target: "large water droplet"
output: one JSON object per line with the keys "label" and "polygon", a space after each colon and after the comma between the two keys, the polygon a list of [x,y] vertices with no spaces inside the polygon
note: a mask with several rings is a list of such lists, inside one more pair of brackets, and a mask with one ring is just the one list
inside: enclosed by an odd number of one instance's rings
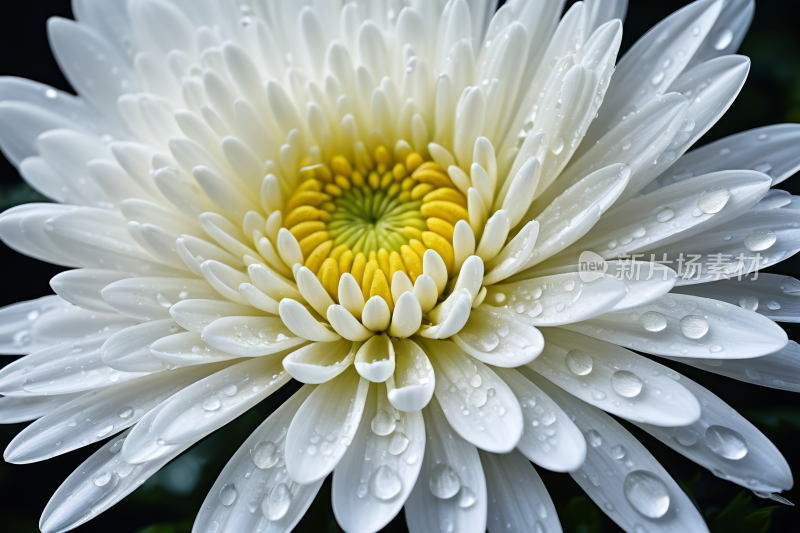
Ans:
{"label": "large water droplet", "polygon": [[680,320],[680,327],[681,333],[686,337],[690,339],[699,339],[706,335],[709,330],[709,325],[707,321],[704,317],[696,315],[687,315]]}
{"label": "large water droplet", "polygon": [[739,298],[737,302],[740,307],[747,310],[752,311],[756,311],[759,305],[759,301],[757,297],[753,296],[744,296]]}
{"label": "large water droplet", "polygon": [[389,453],[393,455],[399,455],[405,451],[408,447],[409,441],[408,437],[404,433],[397,431],[392,437],[389,444],[388,449]]}
{"label": "large water droplet", "polygon": [[565,144],[563,138],[559,136],[557,136],[552,139],[552,142],[550,148],[551,152],[556,155],[560,154],[563,150]]}
{"label": "large water droplet", "polygon": [[568,368],[571,372],[577,375],[582,376],[589,374],[592,370],[593,366],[593,359],[587,354],[578,350],[572,350],[566,354],[565,362]]}
{"label": "large water droplet", "polygon": [[402,488],[401,480],[393,470],[384,464],[376,470],[371,476],[369,484],[369,489],[372,495],[376,498],[384,501],[392,499],[399,494]]}
{"label": "large water droplet", "polygon": [[728,189],[721,187],[716,187],[706,190],[698,199],[697,206],[700,211],[707,214],[715,214],[722,210],[730,198],[730,192]]}
{"label": "large water droplet", "polygon": [[781,281],[779,285],[780,289],[785,293],[790,294],[800,294],[800,281],[794,278],[789,277],[785,277]]}
{"label": "large water droplet", "polygon": [[574,279],[568,279],[564,281],[562,285],[565,291],[570,292],[574,290],[576,285]]}
{"label": "large water droplet", "polygon": [[237,492],[234,484],[225,484],[221,489],[219,495],[220,503],[225,506],[229,506],[233,504],[237,497]]}
{"label": "large water droplet", "polygon": [[383,436],[391,434],[394,430],[396,426],[396,423],[394,419],[390,414],[383,410],[379,410],[371,421],[371,429],[376,435]]}
{"label": "large water droplet", "polygon": [[217,396],[213,396],[206,398],[203,402],[203,408],[208,411],[214,411],[218,410],[221,406],[221,402]]}
{"label": "large water droplet", "polygon": [[663,481],[656,475],[651,472],[642,470],[636,470],[628,474],[624,481],[623,491],[626,498],[633,508],[641,514],[650,518],[656,519],[665,515],[669,508],[670,502],[669,490]]}
{"label": "large water droplet", "polygon": [[733,39],[733,32],[729,28],[725,28],[717,34],[714,43],[714,48],[719,51],[723,50],[729,46]]}
{"label": "large water droplet", "polygon": [[652,75],[651,82],[653,85],[657,85],[661,83],[664,79],[665,75],[664,71],[660,71],[653,76]]}
{"label": "large water droplet", "polygon": [[636,396],[641,392],[643,385],[641,378],[628,371],[622,370],[614,373],[611,378],[611,384],[613,389],[619,394],[625,397],[631,398]]}
{"label": "large water droplet", "polygon": [[639,320],[647,331],[656,332],[664,330],[667,326],[667,317],[659,312],[649,311],[640,316]]}
{"label": "large water droplet", "polygon": [[458,494],[458,506],[464,509],[471,507],[476,501],[477,497],[475,493],[471,489],[466,486],[462,486]]}
{"label": "large water droplet", "polygon": [[259,441],[251,451],[251,457],[255,465],[260,469],[267,469],[276,465],[280,459],[280,451],[277,446],[277,445],[269,441]]}
{"label": "large water droplet", "polygon": [[735,431],[724,426],[712,425],[707,428],[705,436],[706,445],[716,454],[727,459],[736,460],[742,459],[749,452],[745,441],[742,435]]}
{"label": "large water droplet", "polygon": [[600,434],[595,429],[590,429],[586,434],[586,441],[591,447],[596,448],[603,444],[603,440]]}
{"label": "large water droplet", "polygon": [[128,419],[133,415],[134,411],[133,407],[128,406],[124,406],[117,410],[117,416],[123,419]]}
{"label": "large water droplet", "polygon": [[113,431],[114,427],[112,424],[101,429],[97,434],[97,438],[103,438],[110,434]]}
{"label": "large water droplet", "polygon": [[285,516],[288,511],[292,501],[292,493],[284,483],[280,483],[270,491],[269,495],[265,498],[262,504],[262,511],[265,517],[273,521],[278,520]]}
{"label": "large water droplet", "polygon": [[627,453],[627,449],[621,445],[616,445],[610,449],[610,454],[612,458],[619,460],[623,459]]}
{"label": "large water droplet", "polygon": [[765,230],[763,231],[755,231],[746,236],[744,240],[744,245],[749,251],[758,252],[766,250],[773,246],[777,240],[777,236],[775,232],[771,230]]}
{"label": "large water droplet", "polygon": [[674,211],[668,208],[661,211],[657,214],[656,218],[658,222],[663,223],[667,222],[673,218],[674,218]]}
{"label": "large water droplet", "polygon": [[429,482],[431,493],[436,497],[442,499],[448,499],[456,495],[461,488],[461,484],[459,476],[452,468],[445,464],[439,463],[433,467]]}
{"label": "large water droplet", "polygon": [[103,487],[107,485],[111,481],[112,477],[112,473],[108,471],[102,471],[94,475],[92,480],[95,485],[99,487]]}
{"label": "large water droplet", "polygon": [[236,385],[231,384],[222,388],[219,392],[219,394],[229,397],[232,397],[236,395],[238,391],[238,389]]}

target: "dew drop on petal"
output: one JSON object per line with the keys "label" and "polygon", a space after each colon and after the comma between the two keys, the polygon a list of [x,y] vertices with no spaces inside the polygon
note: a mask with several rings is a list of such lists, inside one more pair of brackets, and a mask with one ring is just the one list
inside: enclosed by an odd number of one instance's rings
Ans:
{"label": "dew drop on petal", "polygon": [[779,287],[784,293],[791,294],[800,294],[800,281],[794,278],[786,277],[780,282]]}
{"label": "dew drop on petal", "polygon": [[656,220],[661,223],[667,222],[673,219],[675,212],[671,209],[667,208],[659,212],[656,216]]}
{"label": "dew drop on petal", "polygon": [[107,485],[111,481],[112,477],[112,473],[107,471],[102,471],[96,474],[95,474],[92,480],[95,485],[99,487],[103,487]]}
{"label": "dew drop on petal", "polygon": [[721,187],[717,187],[706,190],[698,199],[697,206],[700,211],[707,214],[713,214],[717,213],[723,209],[729,200],[731,195],[728,189]]}
{"label": "dew drop on petal", "polygon": [[221,489],[219,495],[220,503],[224,506],[228,506],[232,505],[235,501],[237,497],[237,491],[234,484],[225,484]]}
{"label": "dew drop on petal", "polygon": [[623,370],[621,370],[614,373],[611,377],[611,384],[613,389],[619,394],[625,397],[630,398],[637,396],[641,392],[643,385],[643,380],[631,372]]}
{"label": "dew drop on petal", "polygon": [[439,463],[433,467],[429,482],[429,486],[432,494],[436,497],[442,499],[448,499],[456,495],[461,488],[461,484],[459,476],[452,468],[445,464]]}
{"label": "dew drop on petal", "polygon": [[114,427],[112,424],[101,429],[97,434],[97,438],[103,438],[110,434],[113,431]]}
{"label": "dew drop on petal", "polygon": [[586,434],[586,441],[591,447],[596,448],[603,444],[603,440],[600,434],[594,429],[590,429]]}
{"label": "dew drop on petal", "polygon": [[458,507],[465,509],[471,507],[476,502],[477,498],[476,493],[466,486],[462,486],[458,494]]}
{"label": "dew drop on petal", "polygon": [[781,306],[778,302],[775,301],[771,301],[767,303],[767,308],[771,310],[778,310],[782,307]]}
{"label": "dew drop on petal", "polygon": [[383,436],[391,434],[394,430],[396,426],[396,422],[392,416],[384,410],[379,410],[371,421],[371,429],[376,435]]}
{"label": "dew drop on petal", "polygon": [[203,401],[203,408],[208,411],[214,411],[218,410],[221,406],[221,402],[217,396],[211,396]]}
{"label": "dew drop on petal", "polygon": [[717,35],[714,41],[714,48],[719,51],[723,50],[729,46],[732,41],[734,36],[732,31],[728,28],[723,28]]}
{"label": "dew drop on petal", "polygon": [[277,446],[273,442],[267,441],[259,441],[251,451],[251,457],[255,465],[260,469],[267,469],[276,465],[280,458],[280,452]]}
{"label": "dew drop on petal", "polygon": [[408,437],[403,433],[398,431],[393,434],[389,444],[388,449],[389,453],[396,456],[401,454],[407,449],[409,442]]}
{"label": "dew drop on petal", "polygon": [[565,356],[565,361],[568,368],[573,374],[581,376],[587,375],[592,371],[593,365],[593,359],[587,354],[578,350],[572,350]]}
{"label": "dew drop on petal", "polygon": [[574,279],[568,279],[564,281],[562,285],[565,291],[570,292],[574,290],[576,285]]}
{"label": "dew drop on petal", "polygon": [[749,369],[745,369],[745,373],[750,379],[755,380],[759,380],[762,378],[761,377],[760,373],[755,370],[751,369],[747,368]]}
{"label": "dew drop on petal", "polygon": [[402,488],[402,482],[395,472],[389,466],[383,465],[372,474],[370,479],[369,486],[370,493],[376,498],[383,501],[390,500],[399,494]]}
{"label": "dew drop on petal", "polygon": [[117,416],[121,418],[126,420],[130,418],[134,415],[134,410],[132,407],[128,406],[124,406],[117,410]]}
{"label": "dew drop on petal", "polygon": [[624,458],[627,453],[627,449],[621,445],[616,445],[611,448],[610,453],[611,457],[615,459],[620,460]]}
{"label": "dew drop on petal", "polygon": [[279,520],[285,516],[288,511],[292,501],[292,493],[284,483],[280,483],[270,491],[269,495],[264,500],[262,504],[262,511],[265,517],[272,521]]}
{"label": "dew drop on petal", "polygon": [[709,325],[707,321],[704,317],[696,315],[687,315],[680,320],[680,329],[682,334],[689,339],[699,339],[706,335],[709,330]]}
{"label": "dew drop on petal", "polygon": [[667,317],[659,312],[649,311],[639,316],[639,321],[647,331],[656,332],[664,330],[667,326]]}
{"label": "dew drop on petal", "polygon": [[748,449],[745,441],[742,435],[735,431],[726,427],[717,425],[712,425],[707,428],[705,435],[705,441],[710,450],[721,457],[732,460],[737,460],[741,459],[747,455]]}
{"label": "dew drop on petal", "polygon": [[738,299],[737,304],[742,308],[751,311],[756,311],[759,305],[759,301],[757,297],[753,296],[743,296]]}
{"label": "dew drop on petal", "polygon": [[642,470],[636,470],[629,473],[624,480],[623,491],[627,500],[636,511],[649,518],[657,519],[665,515],[669,508],[670,502],[669,490],[663,481],[654,473]]}
{"label": "dew drop on petal", "polygon": [[752,252],[758,252],[766,250],[773,246],[777,240],[777,236],[775,232],[771,230],[766,230],[762,231],[755,231],[746,236],[744,240],[744,244],[747,249]]}
{"label": "dew drop on petal", "polygon": [[229,397],[232,397],[236,395],[238,391],[238,389],[236,385],[232,384],[222,388],[219,393],[222,395]]}

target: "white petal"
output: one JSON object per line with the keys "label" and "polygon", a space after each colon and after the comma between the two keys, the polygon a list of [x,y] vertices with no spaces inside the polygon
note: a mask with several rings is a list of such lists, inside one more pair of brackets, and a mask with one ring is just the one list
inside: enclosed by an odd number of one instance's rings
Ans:
{"label": "white petal", "polygon": [[523,316],[527,316],[526,321],[534,326],[556,326],[585,320],[602,314],[610,310],[626,296],[627,288],[622,282],[609,276],[588,282],[582,281],[577,273],[548,276],[501,285],[494,285],[488,288],[485,303],[491,306],[508,308]]}
{"label": "white petal", "polygon": [[544,333],[546,344],[542,355],[521,371],[527,376],[533,370],[581,400],[618,416],[636,421],[642,421],[661,426],[683,425],[694,423],[700,415],[700,406],[696,398],[671,377],[675,374],[664,366],[615,345],[601,342],[582,335],[555,328],[547,328]]}
{"label": "white petal", "polygon": [[142,377],[145,373],[120,372],[104,365],[100,357],[100,350],[108,335],[94,336],[55,345],[17,360],[0,370],[0,391],[7,396],[35,396],[55,394],[65,394],[96,389]]}
{"label": "white petal", "polygon": [[511,230],[507,214],[504,210],[499,210],[489,218],[477,249],[476,254],[488,263],[502,250],[509,232]]}
{"label": "white petal", "polygon": [[452,428],[467,441],[482,449],[496,453],[506,453],[515,447],[522,433],[522,416],[519,403],[507,385],[493,372],[482,363],[469,357],[453,343],[448,341],[433,341],[425,339],[421,344],[431,359],[436,377],[435,394]]}
{"label": "white petal", "polygon": [[220,300],[206,299],[188,299],[177,303],[169,309],[169,313],[182,328],[195,333],[202,333],[206,327],[219,318],[234,316],[259,316],[263,313],[251,307]]}
{"label": "white petal", "polygon": [[453,289],[453,292],[463,289],[467,289],[474,300],[480,291],[483,279],[484,268],[483,261],[477,256],[470,256],[463,264],[460,272],[458,276],[456,284]]}
{"label": "white petal", "polygon": [[285,298],[290,298],[302,303],[306,301],[293,281],[285,278],[264,265],[253,264],[248,267],[248,272],[253,284],[275,301],[279,302]]}
{"label": "white petal", "polygon": [[25,255],[48,262],[64,266],[79,266],[81,261],[53,247],[44,229],[44,223],[50,218],[76,209],[75,207],[56,204],[25,204],[11,208],[0,215],[0,238],[8,247]]}
{"label": "white petal", "polygon": [[483,284],[488,286],[506,279],[524,267],[534,249],[538,239],[540,227],[538,221],[530,221],[522,229],[486,266],[488,272],[483,280]]}
{"label": "white petal", "polygon": [[286,326],[279,317],[225,317],[216,320],[204,329],[202,333],[203,340],[213,347],[224,352],[244,357],[254,357],[273,354],[297,346],[306,339],[292,335],[291,329]]}
{"label": "white petal", "polygon": [[29,354],[48,347],[53,343],[45,339],[38,341],[33,338],[31,330],[39,319],[47,313],[59,309],[73,307],[58,296],[48,296],[41,298],[17,303],[4,307],[0,311],[0,354],[7,355]]}
{"label": "white petal", "polygon": [[333,508],[337,521],[346,531],[354,533],[367,533],[380,530],[396,516],[406,501],[419,476],[426,439],[425,426],[420,412],[409,413],[394,411],[386,399],[385,385],[370,385],[359,427],[353,438],[352,443],[334,471],[332,493]]}
{"label": "white petal", "polygon": [[218,365],[195,369],[184,369],[148,376],[114,387],[88,393],[64,405],[30,425],[17,435],[4,452],[5,461],[21,464],[39,461],[63,454],[114,435],[136,423],[161,400],[219,369]]}
{"label": "white petal", "polygon": [[347,450],[354,438],[363,414],[369,387],[369,381],[359,377],[354,368],[349,368],[339,376],[317,387],[298,411],[289,428],[286,439],[286,468],[292,479],[301,484],[310,484],[324,479],[337,465]]}
{"label": "white petal", "polygon": [[396,356],[396,366],[394,375],[387,381],[388,399],[396,409],[407,412],[417,411],[425,407],[430,401],[434,393],[435,381],[435,374],[428,358],[423,350],[414,342],[408,339],[400,339],[392,338],[392,343]]}
{"label": "white petal", "polygon": [[488,497],[488,529],[490,533],[510,532],[523,533],[537,530],[559,532],[561,528],[554,504],[541,479],[529,461],[518,452],[514,451],[505,455],[498,455],[480,451],[480,457],[485,472]]}
{"label": "white petal", "polygon": [[691,425],[679,427],[658,427],[647,424],[636,423],[643,429],[686,457],[712,471],[716,476],[738,484],[750,490],[772,493],[790,489],[793,484],[792,474],[785,459],[771,441],[736,411],[708,390],[682,376],[680,382],[702,402],[702,412],[699,420]]}
{"label": "white petal", "polygon": [[389,337],[385,334],[379,334],[374,336],[364,343],[358,351],[355,358],[355,368],[362,377],[372,382],[381,383],[385,381],[394,373],[395,367],[395,355],[394,348]]}
{"label": "white petal", "polygon": [[103,362],[108,366],[114,369],[125,372],[157,372],[168,369],[167,365],[154,358],[150,351],[150,345],[155,341],[184,331],[173,319],[165,319],[136,325],[125,329],[111,336],[103,345],[100,352]]}
{"label": "white petal", "polygon": [[281,357],[248,360],[231,366],[185,388],[164,402],[166,406],[161,410],[153,421],[150,430],[151,436],[158,435],[166,444],[177,445],[207,434],[234,419],[273,393],[291,379],[281,366]]}
{"label": "white petal", "polygon": [[454,272],[459,272],[465,260],[476,253],[476,241],[474,232],[467,221],[461,220],[455,225],[453,239],[453,244],[455,255],[455,259]]}
{"label": "white petal", "polygon": [[344,340],[328,343],[314,343],[296,350],[284,358],[283,365],[287,372],[295,379],[303,383],[315,384],[324,383],[334,378],[343,372],[353,363],[360,344]]}
{"label": "white petal", "polygon": [[375,334],[363,326],[345,307],[338,305],[331,305],[327,311],[327,318],[336,333],[351,341],[365,341]]}
{"label": "white petal", "polygon": [[139,487],[166,464],[194,444],[198,439],[169,449],[160,457],[152,461],[136,465],[127,463],[120,451],[121,443],[130,433],[110,441],[88,459],[66,479],[50,500],[42,515],[39,525],[41,530],[46,533],[52,533],[70,530],[82,524],[106,510]]}
{"label": "white petal", "polygon": [[199,334],[191,332],[184,332],[162,338],[152,343],[149,348],[152,356],[159,361],[170,368],[177,366],[187,366],[204,365],[210,363],[230,360],[238,358],[238,356],[215,349],[204,342]]}
{"label": "white petal", "polygon": [[47,346],[71,339],[83,339],[88,336],[97,335],[109,336],[136,323],[133,319],[114,313],[97,313],[69,305],[53,309],[35,320],[31,331],[34,341],[45,342]]}
{"label": "white petal", "polygon": [[388,328],[390,324],[391,314],[388,304],[381,296],[372,296],[366,303],[362,312],[362,322],[365,327],[372,331],[377,332],[383,331]]}
{"label": "white petal", "polygon": [[114,310],[131,317],[143,320],[156,320],[170,317],[169,308],[176,302],[189,298],[198,298],[213,299],[218,295],[207,282],[201,280],[166,278],[132,278],[118,281],[106,286],[101,292],[103,298]]}
{"label": "white petal", "polygon": [[252,284],[246,283],[242,283],[239,287],[239,292],[248,302],[252,306],[257,309],[273,315],[279,315],[279,304],[274,300],[262,292]]}
{"label": "white petal", "polygon": [[0,424],[16,424],[22,422],[26,422],[38,419],[52,412],[63,405],[83,395],[83,393],[74,393],[65,395],[47,396],[15,397],[4,397],[0,398]]}
{"label": "white petal", "polygon": [[436,283],[430,276],[423,274],[418,277],[414,285],[414,295],[419,301],[423,313],[428,313],[435,307],[438,297],[438,289]]}
{"label": "white petal", "polygon": [[487,495],[486,481],[477,448],[452,432],[444,413],[437,400],[433,399],[428,407],[422,411],[427,432],[427,437],[419,478],[406,503],[405,517],[409,530],[413,533],[448,530],[469,533],[486,533]]}
{"label": "white petal", "polygon": [[611,417],[584,403],[538,376],[533,381],[561,406],[584,434],[588,444],[586,461],[582,467],[571,475],[592,500],[613,520],[626,531],[634,531],[636,525],[646,524],[648,528],[657,531],[681,532],[686,531],[707,532],[708,528],[689,498],[642,444]]}
{"label": "white petal", "polygon": [[624,311],[610,312],[578,324],[570,324],[565,328],[597,338],[657,355],[706,358],[745,359],[769,354],[781,349],[787,344],[787,337],[783,329],[767,318],[733,305],[709,299],[670,293],[654,303]]}
{"label": "white petal", "polygon": [[541,333],[511,310],[483,305],[471,311],[469,320],[459,333],[452,338],[453,342],[470,355],[485,363],[501,367],[512,368],[529,363],[539,355],[544,347],[544,340]]}
{"label": "white petal", "polygon": [[301,267],[298,271],[296,277],[298,289],[308,303],[324,318],[327,314],[327,309],[335,303],[331,297],[322,285],[319,279],[307,267]]}
{"label": "white petal", "polygon": [[[303,516],[315,498],[322,484],[322,479],[310,485],[301,485],[293,481],[282,465],[285,452],[285,436],[293,417],[314,388],[307,386],[302,388],[276,410],[253,433],[230,459],[207,496],[195,521],[194,528],[205,531],[214,526],[219,532],[262,531],[288,532],[292,530]],[[264,509],[276,520],[271,520],[264,514]],[[235,495],[235,500],[230,504],[230,495]]]}
{"label": "white petal", "polygon": [[586,455],[586,444],[583,436],[572,421],[557,404],[538,387],[515,369],[492,368],[509,387],[519,401],[522,411],[525,430],[516,448],[529,459],[538,465],[549,470],[559,472],[571,472],[583,465]]}
{"label": "white petal", "polygon": [[428,249],[423,256],[423,273],[433,279],[437,286],[439,295],[441,295],[446,285],[448,278],[447,269],[443,260],[436,251]]}
{"label": "white petal", "polygon": [[292,299],[287,298],[281,301],[279,309],[281,319],[286,328],[299,337],[309,340],[321,342],[333,342],[341,338],[338,334],[329,330],[319,323],[303,305]]}
{"label": "white petal", "polygon": [[[394,302],[397,302],[402,294],[406,292],[413,292],[413,285],[410,279],[406,273],[398,269],[394,274],[391,281],[391,288],[392,298]],[[341,286],[341,279],[340,284]]]}
{"label": "white petal", "polygon": [[302,252],[297,241],[291,233],[283,227],[279,232],[277,245],[278,251],[285,264],[288,266],[292,266],[298,263],[303,264],[303,259]]}
{"label": "white petal", "polygon": [[412,292],[405,292],[397,299],[389,331],[393,337],[402,338],[409,337],[415,333],[420,328],[422,317],[422,310],[419,302]]}
{"label": "white petal", "polygon": [[472,296],[466,288],[453,293],[441,304],[429,313],[430,318],[436,325],[425,330],[420,334],[428,338],[444,339],[452,336],[460,331],[466,323],[470,315],[472,300]]}

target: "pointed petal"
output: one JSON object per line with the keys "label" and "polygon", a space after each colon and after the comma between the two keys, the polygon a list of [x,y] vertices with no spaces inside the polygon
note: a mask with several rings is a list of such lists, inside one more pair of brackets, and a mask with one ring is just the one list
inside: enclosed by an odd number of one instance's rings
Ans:
{"label": "pointed petal", "polygon": [[483,305],[472,310],[468,322],[457,335],[451,339],[464,351],[484,363],[507,368],[512,368],[529,363],[539,355],[544,347],[544,340],[538,330],[520,318],[518,314],[508,309]]}
{"label": "pointed petal", "polygon": [[108,366],[114,369],[125,372],[157,372],[169,369],[167,365],[154,358],[150,351],[150,345],[158,340],[183,331],[173,319],[165,319],[136,325],[125,329],[111,336],[103,345],[100,352],[103,362]]}
{"label": "pointed petal", "polygon": [[281,319],[276,317],[224,317],[213,322],[203,330],[202,339],[211,346],[227,353],[244,357],[254,357],[274,354],[299,345],[305,342],[304,338],[294,336],[291,330],[285,326]]}
{"label": "pointed petal", "polygon": [[101,292],[103,298],[115,311],[140,320],[154,320],[170,318],[169,308],[176,302],[189,298],[213,299],[219,295],[206,281],[202,280],[171,278],[131,278],[114,282],[104,288]]}
{"label": "pointed petal", "polygon": [[35,420],[44,416],[78,397],[83,395],[83,393],[72,393],[72,394],[49,396],[15,397],[4,397],[0,398],[0,424],[13,424]]}
{"label": "pointed petal", "polygon": [[235,316],[258,316],[263,315],[261,311],[252,307],[221,300],[207,299],[191,299],[178,302],[169,308],[169,313],[182,328],[195,333],[202,333],[205,328],[219,318]]}
{"label": "pointed petal", "polygon": [[283,365],[287,372],[295,379],[303,383],[315,384],[324,383],[336,377],[347,369],[353,363],[360,344],[345,340],[326,343],[319,342],[308,345],[294,351],[283,359]]}

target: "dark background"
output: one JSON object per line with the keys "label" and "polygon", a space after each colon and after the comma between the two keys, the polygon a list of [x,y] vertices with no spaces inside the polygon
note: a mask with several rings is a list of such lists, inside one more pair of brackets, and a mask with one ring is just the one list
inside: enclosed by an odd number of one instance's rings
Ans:
{"label": "dark background", "polygon": [[[77,530],[82,533],[102,532],[131,533],[188,533],[199,507],[223,466],[252,431],[298,387],[289,385],[170,464],[122,502]],[[740,96],[720,122],[700,141],[699,145],[744,130],[775,123],[800,121],[800,33],[796,30],[800,14],[800,3],[783,0],[759,0],[752,27],[739,52],[753,59],[749,78]],[[746,532],[751,533],[798,531],[799,511],[756,498],[738,486],[719,479],[632,426],[624,423],[649,449],[694,500],[714,533]],[[63,90],[71,90],[58,69],[47,44],[45,21],[50,16],[72,17],[69,0],[5,1],[0,20],[0,74],[31,78]],[[671,366],[711,389],[761,429],[781,450],[796,473],[800,471],[800,456],[796,453],[800,432],[800,398],[793,393],[758,387],[706,373],[676,363]],[[94,445],[39,464],[16,466],[0,462],[0,530],[16,533],[38,532],[38,519],[49,498],[66,477],[96,450]],[[584,494],[567,474],[555,474],[538,469],[554,499],[565,533],[615,532],[620,530]],[[1,285],[0,306],[51,294],[47,281],[61,269],[17,254],[0,244]],[[621,53],[628,49],[646,30],[688,2],[675,0],[630,0]],[[21,179],[10,164],[0,157],[0,211],[17,204],[42,200]],[[330,478],[295,531],[302,532],[340,532],[330,506]],[[776,273],[800,276],[800,255],[769,270]],[[0,426],[0,448],[4,448],[25,425]],[[384,531],[406,532],[402,513]],[[794,177],[779,187],[800,195],[800,185]],[[800,330],[791,325],[784,325],[792,339],[800,340]],[[791,501],[800,501],[800,493],[796,488],[783,494]],[[0,356],[0,367],[15,359]]]}

